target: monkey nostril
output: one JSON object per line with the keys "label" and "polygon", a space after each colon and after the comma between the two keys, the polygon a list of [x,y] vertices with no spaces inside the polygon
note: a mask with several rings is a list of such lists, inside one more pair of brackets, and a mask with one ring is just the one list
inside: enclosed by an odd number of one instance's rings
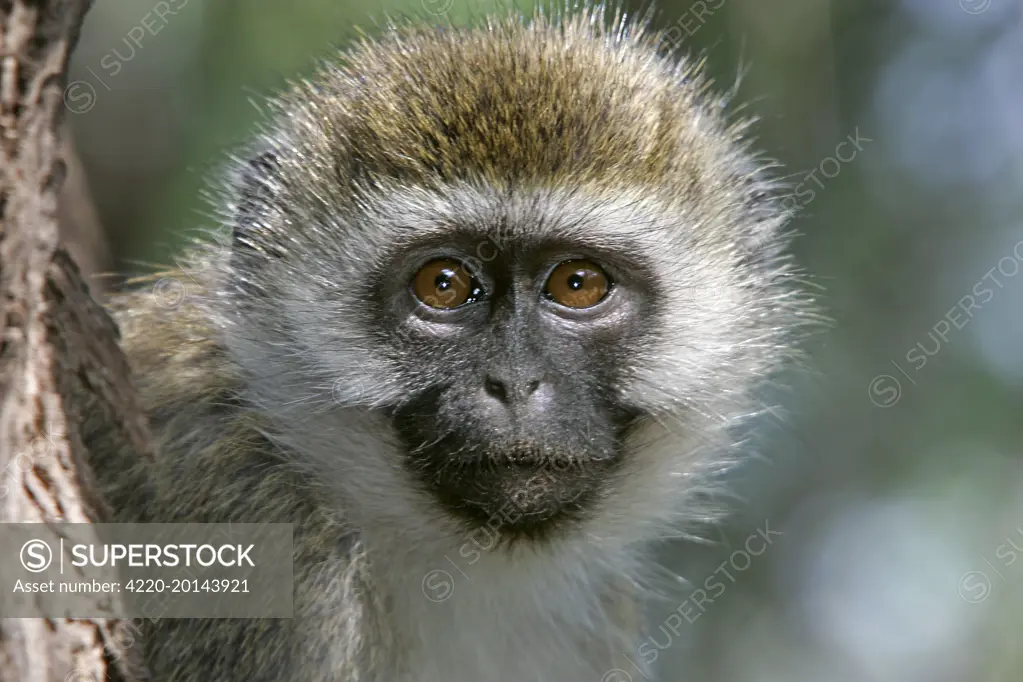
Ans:
{"label": "monkey nostril", "polygon": [[539,379],[535,379],[513,383],[487,375],[484,380],[484,389],[488,395],[503,403],[508,404],[516,402],[523,402],[532,396],[540,387],[543,382]]}
{"label": "monkey nostril", "polygon": [[484,387],[488,394],[497,399],[503,402],[507,402],[508,397],[506,388],[504,383],[491,377],[487,377],[484,383]]}

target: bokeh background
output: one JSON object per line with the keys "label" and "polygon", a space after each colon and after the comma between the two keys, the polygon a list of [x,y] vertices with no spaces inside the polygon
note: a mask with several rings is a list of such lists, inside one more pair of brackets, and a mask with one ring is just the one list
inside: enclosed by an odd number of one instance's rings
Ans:
{"label": "bokeh background", "polygon": [[[813,339],[806,370],[787,378],[777,414],[765,416],[749,462],[730,476],[736,512],[701,543],[674,540],[664,545],[664,562],[686,581],[650,610],[651,636],[635,651],[635,660],[655,658],[661,681],[784,682],[1023,680],[1023,161],[1023,7],[1011,0],[662,0],[653,21],[680,51],[703,56],[723,88],[744,73],[735,103],[758,117],[761,146],[790,170],[799,233],[796,256],[817,286],[834,325]],[[257,102],[357,35],[357,26],[372,32],[386,13],[420,15],[463,23],[488,7],[482,0],[388,0],[380,4],[352,0],[98,0],[86,22],[66,98],[75,141],[110,249],[107,269],[131,273],[143,262],[170,262],[184,238],[212,224],[202,191],[232,148],[246,139],[259,115]]]}

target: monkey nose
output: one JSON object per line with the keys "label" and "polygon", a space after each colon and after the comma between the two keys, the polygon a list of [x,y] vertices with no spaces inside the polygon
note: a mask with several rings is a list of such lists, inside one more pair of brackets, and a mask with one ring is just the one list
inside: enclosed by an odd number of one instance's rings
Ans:
{"label": "monkey nose", "polygon": [[511,379],[496,375],[492,373],[487,375],[484,380],[484,392],[491,398],[509,407],[520,405],[530,402],[538,392],[544,393],[540,390],[544,382],[538,377],[526,377],[519,379]]}

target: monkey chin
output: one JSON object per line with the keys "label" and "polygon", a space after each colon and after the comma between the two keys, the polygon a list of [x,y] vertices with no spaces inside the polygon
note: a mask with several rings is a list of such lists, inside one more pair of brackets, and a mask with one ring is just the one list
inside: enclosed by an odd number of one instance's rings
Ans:
{"label": "monkey chin", "polygon": [[567,457],[527,453],[517,448],[512,452],[489,453],[470,463],[449,464],[445,467],[425,466],[432,471],[422,479],[447,511],[464,522],[470,530],[485,528],[508,544],[521,540],[540,540],[550,538],[558,531],[583,519],[600,494],[611,471],[618,463],[617,456]]}

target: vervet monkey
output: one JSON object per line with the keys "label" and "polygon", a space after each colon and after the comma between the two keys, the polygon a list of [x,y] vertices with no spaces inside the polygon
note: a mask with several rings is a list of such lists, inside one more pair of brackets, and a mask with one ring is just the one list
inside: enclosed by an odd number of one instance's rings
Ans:
{"label": "vervet monkey", "polygon": [[278,620],[161,620],[148,635],[147,659],[157,680],[168,682],[348,681],[369,682],[595,682],[634,663],[650,542],[705,513],[695,502],[714,474],[736,458],[734,427],[759,408],[756,389],[789,359],[812,305],[800,291],[785,252],[787,215],[769,164],[749,149],[746,124],[729,120],[696,64],[658,51],[658,36],[635,22],[593,7],[550,16],[496,18],[474,28],[400,25],[358,45],[274,102],[268,123],[227,180],[221,214],[233,237],[195,249],[187,277],[179,275],[184,297],[170,307],[145,286],[112,302],[158,443],[157,463],[138,462],[128,453],[107,453],[94,463],[122,520],[192,522],[282,522],[295,524],[295,616]]}

